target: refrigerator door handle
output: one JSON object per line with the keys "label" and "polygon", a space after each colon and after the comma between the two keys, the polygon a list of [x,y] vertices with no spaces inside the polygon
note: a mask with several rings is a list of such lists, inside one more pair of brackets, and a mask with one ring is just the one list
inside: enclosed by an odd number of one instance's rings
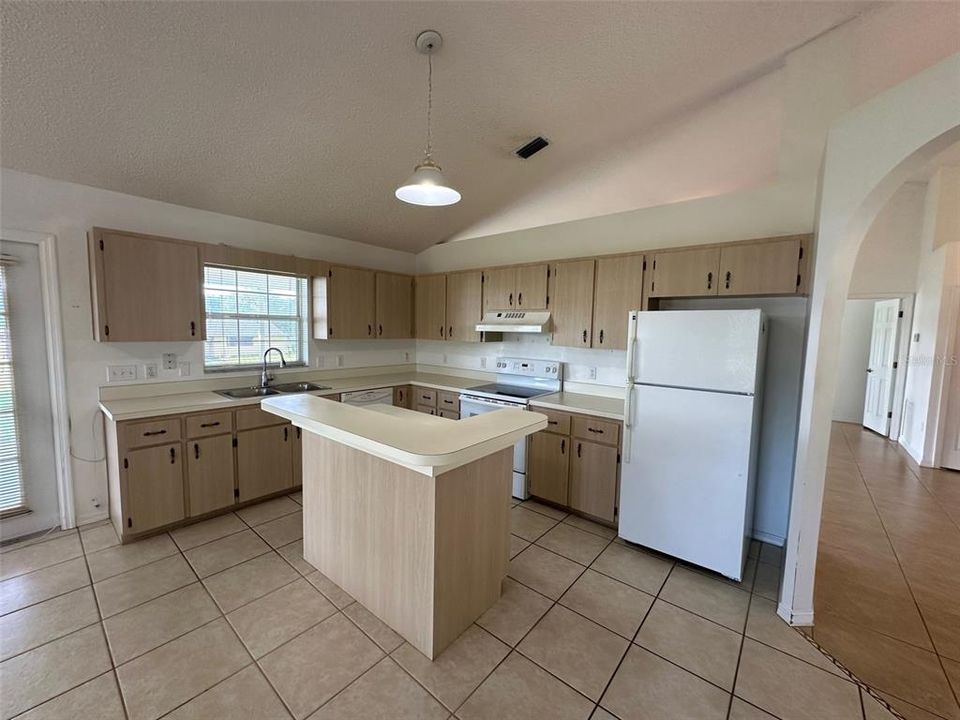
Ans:
{"label": "refrigerator door handle", "polygon": [[633,381],[628,379],[625,390],[624,413],[624,429],[622,441],[622,464],[629,464],[631,459],[632,419],[632,404],[635,387]]}

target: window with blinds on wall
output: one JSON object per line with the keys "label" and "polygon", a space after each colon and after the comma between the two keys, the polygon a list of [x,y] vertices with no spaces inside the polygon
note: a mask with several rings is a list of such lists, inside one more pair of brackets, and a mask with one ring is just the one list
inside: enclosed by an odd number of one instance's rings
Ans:
{"label": "window with blinds on wall", "polygon": [[0,517],[12,515],[26,510],[26,502],[23,484],[19,430],[16,409],[16,399],[12,355],[9,303],[7,283],[7,263],[0,258]]}
{"label": "window with blinds on wall", "polygon": [[306,365],[309,327],[308,300],[308,281],[306,277],[261,272],[208,265],[204,269],[204,295],[207,337],[204,348],[204,367],[208,370],[225,370],[260,366],[265,351],[270,347],[277,347],[282,351],[288,364]]}

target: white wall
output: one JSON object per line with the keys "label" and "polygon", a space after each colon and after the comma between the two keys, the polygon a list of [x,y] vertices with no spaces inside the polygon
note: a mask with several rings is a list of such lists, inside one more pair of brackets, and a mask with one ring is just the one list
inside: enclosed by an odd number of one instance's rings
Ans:
{"label": "white wall", "polygon": [[[99,386],[105,384],[107,365],[158,362],[162,353],[173,352],[192,366],[190,378],[162,377],[173,382],[202,378],[202,343],[98,343],[93,341],[86,233],[94,225],[213,243],[228,243],[237,246],[363,265],[378,269],[413,272],[415,256],[340,239],[53,180],[4,169],[0,171],[0,227],[54,234],[57,242],[71,434],[75,496],[78,522],[104,516],[106,505],[106,481],[102,439],[96,414]],[[343,355],[344,366],[387,365],[414,362],[412,341],[337,341],[311,347],[312,357],[333,365],[337,355]]]}
{"label": "white wall", "polygon": [[960,223],[956,220],[960,205],[960,168],[942,168],[929,182],[925,195],[915,311],[907,370],[904,405],[904,419],[900,441],[916,461],[923,465],[934,465],[941,408],[944,363],[946,359],[952,330],[947,325],[950,316],[946,302],[953,288],[960,285]]}
{"label": "white wall", "polygon": [[869,355],[875,299],[853,299],[847,301],[844,311],[840,349],[838,388],[834,403],[833,417],[835,421],[858,423],[862,421],[866,387],[866,377],[865,372]]}

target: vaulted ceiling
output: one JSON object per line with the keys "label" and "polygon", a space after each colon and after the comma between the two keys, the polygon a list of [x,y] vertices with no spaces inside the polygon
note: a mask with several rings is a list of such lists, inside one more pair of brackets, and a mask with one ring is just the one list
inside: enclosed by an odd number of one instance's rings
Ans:
{"label": "vaulted ceiling", "polygon": [[[616,144],[634,138],[770,68],[791,49],[866,9],[867,2],[30,2],[4,0],[0,17],[0,162],[4,167],[174,203],[414,252],[450,238],[514,203],[555,173],[567,172]],[[392,193],[421,155],[424,136],[426,61],[412,46],[416,34],[427,27],[442,31],[446,43],[435,59],[434,153],[464,200],[449,208],[418,208],[399,203]],[[551,146],[527,162],[515,158],[511,151],[539,133],[551,139]]]}

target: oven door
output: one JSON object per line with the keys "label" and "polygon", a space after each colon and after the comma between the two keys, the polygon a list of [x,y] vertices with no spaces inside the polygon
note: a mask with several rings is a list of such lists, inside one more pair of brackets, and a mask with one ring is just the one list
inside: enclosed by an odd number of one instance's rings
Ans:
{"label": "oven door", "polygon": [[[462,420],[472,416],[509,408],[524,410],[528,407],[524,404],[489,399],[466,395],[460,395],[460,415]],[[525,500],[529,495],[526,482],[526,437],[514,445],[513,472],[513,496]]]}

